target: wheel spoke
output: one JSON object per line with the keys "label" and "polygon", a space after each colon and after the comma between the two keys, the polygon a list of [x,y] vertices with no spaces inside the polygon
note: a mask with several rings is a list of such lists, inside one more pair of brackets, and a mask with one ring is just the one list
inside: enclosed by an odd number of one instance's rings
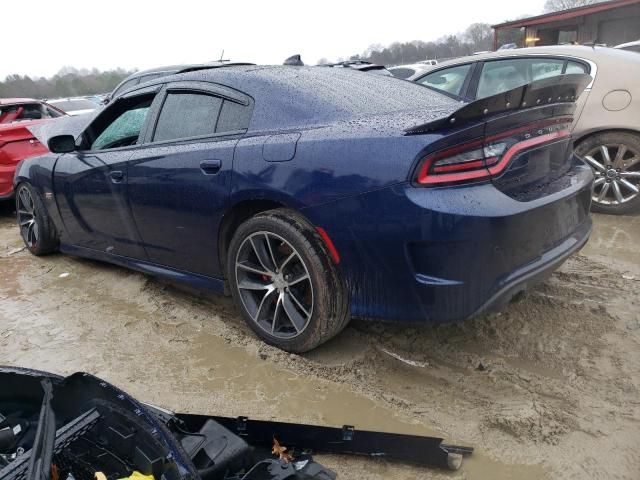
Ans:
{"label": "wheel spoke", "polygon": [[618,203],[623,203],[624,199],[617,181],[615,180],[612,182],[614,194],[616,199]]}
{"label": "wheel spoke", "polygon": [[284,260],[280,266],[280,271],[284,271],[285,266],[289,263],[290,260],[297,256],[296,252],[295,251],[291,251],[293,252]]}
{"label": "wheel spoke", "polygon": [[309,277],[307,273],[305,272],[289,282],[288,283],[289,286],[292,286],[301,282],[305,280],[309,279]]}
{"label": "wheel spoke", "polygon": [[267,248],[271,262],[275,270],[278,270],[278,264],[275,258],[269,238],[268,234],[264,234],[264,240],[267,246]]}
{"label": "wheel spoke", "polygon": [[624,160],[624,164],[625,164],[624,168],[628,170],[630,168],[634,166],[639,163],[640,163],[640,156],[634,156],[634,157]]}
{"label": "wheel spoke", "polygon": [[262,267],[266,270],[270,272],[274,272],[276,267],[270,267],[269,264],[270,261],[263,242],[255,241],[253,237],[249,239],[254,252],[260,263]]}
{"label": "wheel spoke", "polygon": [[606,179],[603,177],[598,177],[600,178],[596,178],[595,182],[594,180],[594,185],[597,186],[602,184],[606,182]]}
{"label": "wheel spoke", "polygon": [[261,283],[247,279],[242,279],[238,284],[238,288],[245,290],[268,290],[273,289],[273,285],[270,283],[269,284]]}
{"label": "wheel spoke", "polygon": [[600,146],[600,151],[602,155],[603,161],[604,159],[604,164],[607,166],[611,165],[611,160],[608,148],[605,144]]}
{"label": "wheel spoke", "polygon": [[276,291],[272,289],[266,292],[260,302],[253,317],[253,320],[257,322],[260,318],[260,314],[267,303],[267,299],[271,297],[271,295]]}
{"label": "wheel spoke", "polygon": [[623,178],[619,178],[618,182],[623,185],[629,190],[630,190],[636,194],[640,193],[640,189],[635,185],[628,181]]}
{"label": "wheel spoke", "polygon": [[18,224],[22,227],[28,225],[30,225],[33,221],[32,219],[29,219],[22,221]]}
{"label": "wheel spoke", "polygon": [[605,172],[606,168],[604,166],[593,157],[589,155],[588,155],[584,157],[584,160],[588,162],[592,167],[599,171]]}
{"label": "wheel spoke", "polygon": [[640,171],[636,172],[636,171],[631,172],[627,171],[623,171],[618,174],[622,177],[639,178],[640,178]]}
{"label": "wheel spoke", "polygon": [[614,161],[614,165],[618,168],[620,168],[624,157],[626,154],[628,149],[626,145],[622,144],[623,145],[619,145]]}
{"label": "wheel spoke", "polygon": [[290,290],[287,295],[290,296],[293,301],[304,314],[307,319],[310,315],[310,313],[307,309],[297,298],[295,294]]}
{"label": "wheel spoke", "polygon": [[237,267],[243,270],[257,274],[261,275],[272,276],[272,273],[268,271],[261,269],[256,266],[252,265],[248,263],[236,263]]}
{"label": "wheel spoke", "polygon": [[299,332],[304,329],[308,318],[303,317],[300,313],[296,308],[292,300],[290,294],[284,294],[282,300],[283,307],[285,312],[291,323],[293,325],[297,332]]}
{"label": "wheel spoke", "polygon": [[607,193],[610,187],[610,183],[605,183],[602,188],[597,198],[598,203],[599,202],[602,202],[606,196]]}
{"label": "wheel spoke", "polygon": [[283,302],[283,295],[284,294],[280,293],[276,302],[276,305],[274,309],[274,313],[272,321],[271,329],[271,333],[274,334],[276,329],[277,319],[278,321],[278,315]]}

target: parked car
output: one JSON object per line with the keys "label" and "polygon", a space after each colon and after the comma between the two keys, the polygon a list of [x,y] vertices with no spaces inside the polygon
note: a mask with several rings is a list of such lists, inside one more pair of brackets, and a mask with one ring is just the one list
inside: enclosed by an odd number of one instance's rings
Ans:
{"label": "parked car", "polygon": [[142,71],[136,72],[127,77],[119,84],[115,88],[112,93],[104,98],[104,104],[108,103],[115,98],[128,89],[141,83],[143,83],[165,76],[219,66],[252,65],[251,63],[245,63],[237,62],[233,63],[227,62],[207,62],[209,63],[187,64],[158,67]]}
{"label": "parked car", "polygon": [[209,69],[159,78],[128,90],[103,110],[82,132],[44,138],[53,153],[23,162],[15,177],[19,228],[28,250],[39,256],[56,251],[111,262],[201,288],[230,292],[249,327],[266,342],[292,352],[308,351],[339,333],[353,317],[424,322],[458,321],[499,306],[546,276],[586,242],[591,228],[589,213],[593,177],[591,169],[573,155],[569,131],[573,101],[591,78],[585,75],[554,78],[467,105],[408,81],[357,72],[349,68],[235,66]]}
{"label": "parked car", "polygon": [[640,52],[640,40],[630,42],[626,43],[615,46],[615,48],[620,49],[636,52]]}
{"label": "parked car", "polygon": [[61,98],[48,100],[48,103],[63,111],[67,114],[73,116],[87,114],[95,111],[99,106],[96,102],[84,97],[74,97],[70,98]]}
{"label": "parked car", "polygon": [[640,210],[640,82],[640,56],[628,51],[595,46],[551,46],[501,51],[475,56],[465,57],[442,63],[428,72],[416,74],[409,79],[453,98],[467,102],[490,96],[535,80],[565,73],[588,73],[594,80],[578,101],[578,108],[572,130],[577,153],[592,166],[597,177],[593,197],[593,210],[600,213],[623,214]]}
{"label": "parked car", "polygon": [[417,64],[398,65],[400,66],[389,67],[388,69],[394,77],[403,79],[407,79],[416,75],[430,70],[434,68],[436,64],[432,64],[416,63]]}
{"label": "parked car", "polygon": [[31,156],[39,155],[48,151],[46,147],[29,131],[27,127],[34,124],[65,115],[62,111],[53,106],[41,101],[25,98],[15,98],[11,99],[0,99],[0,201],[13,197],[13,178],[17,164],[22,160]]}

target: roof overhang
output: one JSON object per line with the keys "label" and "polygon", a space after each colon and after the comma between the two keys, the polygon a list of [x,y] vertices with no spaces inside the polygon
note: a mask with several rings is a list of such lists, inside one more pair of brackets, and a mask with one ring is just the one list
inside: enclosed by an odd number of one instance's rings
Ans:
{"label": "roof overhang", "polygon": [[518,28],[567,20],[601,12],[616,9],[635,4],[640,4],[640,0],[614,0],[550,13],[518,20],[506,22],[494,25],[491,27],[496,30]]}

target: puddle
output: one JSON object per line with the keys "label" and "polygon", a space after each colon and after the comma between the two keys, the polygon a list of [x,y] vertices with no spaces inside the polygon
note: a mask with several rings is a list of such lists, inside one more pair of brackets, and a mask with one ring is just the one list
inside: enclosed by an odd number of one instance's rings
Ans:
{"label": "puddle", "polygon": [[613,215],[593,214],[594,227],[590,240],[581,252],[586,255],[608,264],[614,262],[636,274],[640,280],[640,215],[631,215],[621,216]]}

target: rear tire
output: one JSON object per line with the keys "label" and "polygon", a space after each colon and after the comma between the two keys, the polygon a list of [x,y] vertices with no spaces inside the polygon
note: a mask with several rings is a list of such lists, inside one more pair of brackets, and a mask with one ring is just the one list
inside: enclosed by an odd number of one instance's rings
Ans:
{"label": "rear tire", "polygon": [[51,220],[39,194],[29,183],[20,183],[16,190],[16,208],[18,224],[21,236],[27,249],[34,255],[39,256],[49,254],[57,251],[59,244],[55,226]]}
{"label": "rear tire", "polygon": [[293,211],[285,209],[277,209],[258,214],[240,225],[234,234],[230,244],[227,262],[228,279],[234,300],[249,327],[266,343],[290,352],[301,353],[311,350],[338,334],[349,322],[348,298],[345,286],[337,267],[333,262],[324,242],[315,229],[305,218]]}
{"label": "rear tire", "polygon": [[591,166],[596,177],[591,211],[599,213],[621,215],[640,211],[640,135],[624,132],[606,132],[590,136],[575,147],[575,153],[582,158]]}

